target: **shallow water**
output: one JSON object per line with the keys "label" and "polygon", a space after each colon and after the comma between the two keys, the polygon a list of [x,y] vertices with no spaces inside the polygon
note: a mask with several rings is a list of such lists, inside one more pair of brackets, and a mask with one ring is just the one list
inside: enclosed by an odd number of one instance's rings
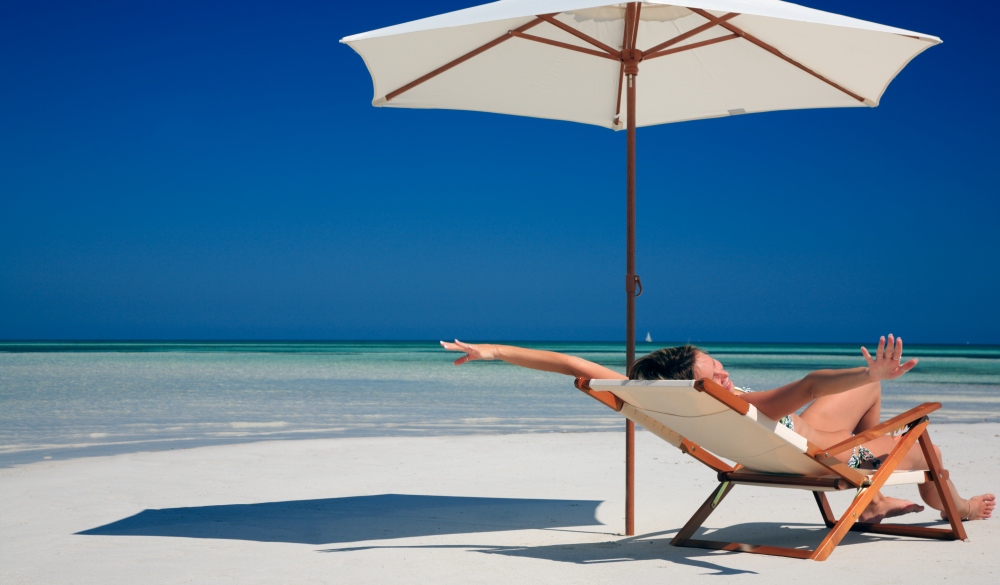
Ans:
{"label": "shallow water", "polygon": [[[77,456],[259,440],[325,437],[621,430],[623,419],[574,390],[569,378],[517,368],[498,362],[479,362],[456,368],[450,364],[456,356],[429,342],[243,343],[129,343],[0,343],[0,465]],[[907,346],[907,356],[922,358],[917,368],[902,379],[884,384],[883,413],[887,417],[925,401],[941,401],[945,406],[931,417],[937,422],[1000,422],[1000,348],[976,346]],[[856,345],[705,344],[705,348],[723,362],[738,385],[761,389],[779,386],[818,368],[863,365]],[[522,345],[571,353],[623,371],[624,354],[622,345],[601,343],[530,343]],[[639,355],[660,345],[639,344]]]}

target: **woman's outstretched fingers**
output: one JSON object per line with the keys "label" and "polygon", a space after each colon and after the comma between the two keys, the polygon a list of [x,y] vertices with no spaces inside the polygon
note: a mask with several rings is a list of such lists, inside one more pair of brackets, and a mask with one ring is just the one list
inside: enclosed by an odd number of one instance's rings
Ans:
{"label": "woman's outstretched fingers", "polygon": [[443,348],[449,351],[464,351],[466,350],[455,343],[449,342],[441,341],[439,342]]}
{"label": "woman's outstretched fingers", "polygon": [[444,342],[440,342],[445,349],[452,351],[463,351],[468,354],[454,361],[454,365],[460,365],[470,361],[483,360],[489,361],[497,359],[498,346],[490,344],[481,344],[475,345],[462,342],[456,339],[454,343]]}
{"label": "woman's outstretched fingers", "polygon": [[467,344],[461,342],[456,339],[454,343],[439,341],[443,348],[449,351],[464,351],[469,353],[455,360],[453,364],[457,366],[472,360],[475,359],[472,355],[474,353],[472,347]]}
{"label": "woman's outstretched fingers", "polygon": [[873,381],[882,380],[890,380],[900,377],[917,365],[918,360],[912,359],[904,363],[900,363],[903,349],[903,340],[889,333],[888,337],[880,337],[878,348],[874,357],[868,352],[867,348],[862,347],[862,353],[868,364],[869,376]]}

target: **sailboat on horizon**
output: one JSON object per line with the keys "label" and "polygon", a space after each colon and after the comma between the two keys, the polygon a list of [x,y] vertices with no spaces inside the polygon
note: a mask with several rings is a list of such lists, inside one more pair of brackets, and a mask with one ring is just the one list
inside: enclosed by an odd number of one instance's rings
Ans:
{"label": "sailboat on horizon", "polygon": [[652,338],[651,337],[650,332],[647,331],[647,334],[645,340],[646,343],[650,343],[652,342]]}

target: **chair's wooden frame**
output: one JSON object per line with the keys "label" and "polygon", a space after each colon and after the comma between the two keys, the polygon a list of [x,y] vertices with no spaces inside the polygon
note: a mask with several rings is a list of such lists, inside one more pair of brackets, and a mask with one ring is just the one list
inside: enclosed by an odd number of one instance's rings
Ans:
{"label": "chair's wooden frame", "polygon": [[[866,532],[945,540],[968,540],[952,493],[945,482],[949,476],[932,444],[927,428],[929,424],[928,414],[940,408],[941,403],[925,403],[838,444],[823,449],[810,443],[804,457],[810,457],[831,471],[827,477],[794,476],[763,474],[725,463],[686,438],[681,441],[680,449],[717,472],[720,484],[671,541],[671,545],[761,554],[822,561],[826,560],[849,531]],[[740,483],[760,486],[811,489],[829,532],[814,550],[697,539],[691,538],[734,487]],[[925,481],[933,484],[946,509],[950,529],[884,523],[872,524],[858,522],[858,518],[896,469],[909,449],[918,442],[930,469],[925,472]],[[867,477],[830,455],[846,451],[905,426],[906,430],[886,459],[873,475]],[[749,411],[749,405],[711,380],[706,379],[695,382],[695,387],[744,416]],[[824,492],[857,489],[857,495],[839,519],[835,517]],[[576,387],[616,411],[622,411],[625,402],[610,392],[592,390],[587,379],[578,379]]]}

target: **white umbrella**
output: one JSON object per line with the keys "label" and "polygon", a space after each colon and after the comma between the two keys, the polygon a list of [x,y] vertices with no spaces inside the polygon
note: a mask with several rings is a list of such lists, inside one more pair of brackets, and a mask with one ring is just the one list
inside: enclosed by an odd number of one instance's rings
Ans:
{"label": "white umbrella", "polygon": [[[642,286],[635,272],[634,244],[635,186],[635,128],[639,126],[769,111],[812,108],[877,106],[889,82],[915,55],[942,41],[935,37],[773,0],[683,0],[683,6],[662,0],[609,4],[607,0],[504,0],[360,34],[341,39],[362,56],[374,81],[374,106],[471,110],[573,121],[617,129],[627,128],[627,365],[634,360],[634,301]],[[626,534],[633,534],[633,425],[627,424]]]}
{"label": "white umbrella", "polygon": [[[374,106],[474,110],[580,122],[612,128],[622,128],[620,73],[632,66],[642,73],[643,87],[637,98],[638,126],[773,110],[876,106],[889,82],[914,56],[941,41],[935,37],[772,0],[689,0],[682,7],[661,1],[608,5],[607,0],[505,0],[347,37],[341,40],[361,54],[374,80]],[[634,29],[626,35],[627,19]]]}

